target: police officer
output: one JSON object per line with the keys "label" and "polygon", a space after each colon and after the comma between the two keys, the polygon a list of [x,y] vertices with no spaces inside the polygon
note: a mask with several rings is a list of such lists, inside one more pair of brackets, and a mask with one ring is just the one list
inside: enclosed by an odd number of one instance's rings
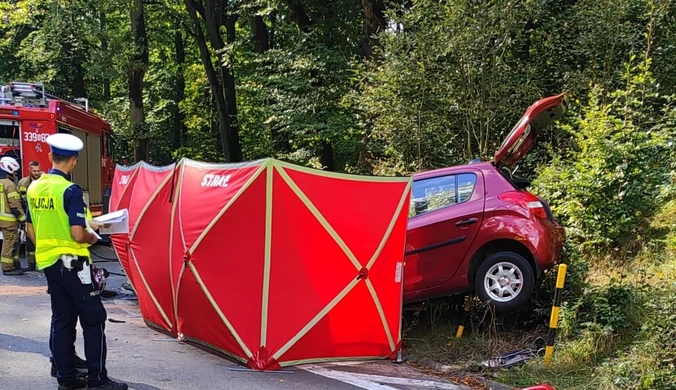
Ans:
{"label": "police officer", "polygon": [[14,175],[18,171],[20,167],[17,161],[11,157],[2,157],[0,160],[0,229],[3,235],[2,251],[1,255],[2,269],[4,275],[22,275],[24,270],[21,267],[19,256],[20,241],[18,237],[18,233],[19,223],[25,222],[26,218],[20,202],[20,196],[17,188],[14,183],[15,179]]}
{"label": "police officer", "polygon": [[[79,357],[73,347],[74,358],[74,365],[76,369],[76,377],[83,377],[87,376],[87,361]],[[89,208],[86,208],[86,222],[93,230],[98,231],[103,225],[93,219]],[[57,369],[53,357],[50,356],[51,372],[50,372],[52,377],[57,377]],[[53,351],[53,341],[52,336],[53,332],[50,331],[50,335],[49,344],[50,351]],[[74,342],[76,338],[76,331],[73,336]]]}
{"label": "police officer", "polygon": [[[93,283],[88,247],[97,241],[97,236],[87,230],[82,190],[79,186],[70,182],[67,178],[77,164],[78,153],[83,147],[83,142],[73,135],[60,133],[49,136],[46,141],[51,147],[50,159],[53,168],[27,189],[28,207],[26,233],[36,244],[36,267],[44,271],[50,294],[52,313],[52,352],[60,390],[78,389],[86,387],[91,390],[128,390],[128,385],[109,380],[105,366],[106,358],[106,340],[104,332],[106,312],[101,301],[100,291]],[[88,371],[87,380],[77,377],[74,362],[74,350],[75,328],[78,317],[82,327]]]}
{"label": "police officer", "polygon": [[[79,357],[73,347],[74,358],[74,365],[76,369],[76,376],[83,377],[87,375],[87,361]],[[94,220],[89,209],[90,208],[86,208],[86,222],[93,230],[97,231],[104,225]],[[51,377],[57,377],[57,369],[53,357],[50,356],[51,372]],[[53,351],[53,341],[52,336],[53,332],[50,331],[50,335],[49,344],[50,351]],[[75,342],[76,335],[76,331],[73,335],[73,339]],[[84,202],[84,196],[83,199]]]}
{"label": "police officer", "polygon": [[[37,161],[30,161],[29,166],[30,174],[18,181],[18,187],[21,197],[21,203],[24,210],[27,209],[26,202],[26,192],[31,183],[39,179],[42,173],[39,162]],[[35,271],[35,244],[29,239],[27,239],[25,244],[26,248],[27,270],[30,271]]]}
{"label": "police officer", "polygon": [[[79,357],[73,347],[74,358],[74,365],[76,369],[76,377],[83,377],[87,376],[87,361]],[[103,225],[93,219],[91,213],[87,207],[86,209],[86,217],[85,219],[87,223],[93,230],[98,231]],[[52,377],[57,377],[57,369],[53,357],[50,356],[51,372],[50,372]],[[52,336],[53,332],[50,331],[50,335],[49,344],[50,351],[53,351],[53,341]],[[74,342],[76,338],[76,331],[73,335]]]}

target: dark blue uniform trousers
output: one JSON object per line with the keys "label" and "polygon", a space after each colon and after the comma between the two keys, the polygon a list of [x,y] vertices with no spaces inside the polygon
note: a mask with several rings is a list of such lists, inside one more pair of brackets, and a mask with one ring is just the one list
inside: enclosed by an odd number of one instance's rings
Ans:
{"label": "dark blue uniform trousers", "polygon": [[74,346],[76,331],[76,325],[78,317],[83,331],[85,354],[88,365],[88,387],[95,387],[105,384],[108,380],[105,366],[107,346],[104,331],[105,323],[107,316],[98,291],[92,284],[82,284],[75,270],[69,270],[63,266],[62,260],[43,270],[47,280],[52,309],[51,344],[52,354],[57,370],[57,382],[62,385],[68,385],[76,380],[76,371],[74,365]]}
{"label": "dark blue uniform trousers", "polygon": [[[50,351],[52,354],[52,361],[53,359],[53,331],[54,317],[52,314],[52,318],[50,326],[49,347]],[[73,334],[73,345],[72,349],[74,355],[75,353],[75,349],[74,345],[76,338],[77,331],[76,328]],[[47,290],[48,295],[49,294],[49,290]]]}

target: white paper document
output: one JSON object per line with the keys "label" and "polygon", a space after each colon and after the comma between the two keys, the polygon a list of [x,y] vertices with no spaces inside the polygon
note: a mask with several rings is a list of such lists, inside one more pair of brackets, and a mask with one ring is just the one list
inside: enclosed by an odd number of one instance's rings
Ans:
{"label": "white paper document", "polygon": [[88,226],[86,230],[90,233],[94,235],[100,240],[102,239],[97,232],[90,227]]}
{"label": "white paper document", "polygon": [[102,224],[111,225],[107,228],[102,226],[98,231],[102,234],[114,234],[127,233],[129,232],[128,211],[127,209],[123,209],[114,212],[96,217],[94,220]]}

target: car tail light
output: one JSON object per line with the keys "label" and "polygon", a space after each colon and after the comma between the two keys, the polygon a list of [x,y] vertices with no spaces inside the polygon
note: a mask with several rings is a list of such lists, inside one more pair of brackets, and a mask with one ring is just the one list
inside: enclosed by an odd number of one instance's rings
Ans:
{"label": "car tail light", "polygon": [[516,204],[528,209],[535,217],[542,219],[547,219],[547,215],[544,204],[534,195],[528,192],[524,191],[509,191],[511,192],[506,192],[499,195],[498,198],[503,201],[510,202]]}

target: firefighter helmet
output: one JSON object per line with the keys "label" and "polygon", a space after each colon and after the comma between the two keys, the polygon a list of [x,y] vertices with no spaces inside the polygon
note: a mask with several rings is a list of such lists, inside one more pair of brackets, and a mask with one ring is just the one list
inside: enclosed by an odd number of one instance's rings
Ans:
{"label": "firefighter helmet", "polygon": [[5,172],[11,175],[12,175],[17,172],[20,168],[20,167],[18,163],[14,158],[6,156],[7,157],[2,157],[0,160],[0,169]]}

